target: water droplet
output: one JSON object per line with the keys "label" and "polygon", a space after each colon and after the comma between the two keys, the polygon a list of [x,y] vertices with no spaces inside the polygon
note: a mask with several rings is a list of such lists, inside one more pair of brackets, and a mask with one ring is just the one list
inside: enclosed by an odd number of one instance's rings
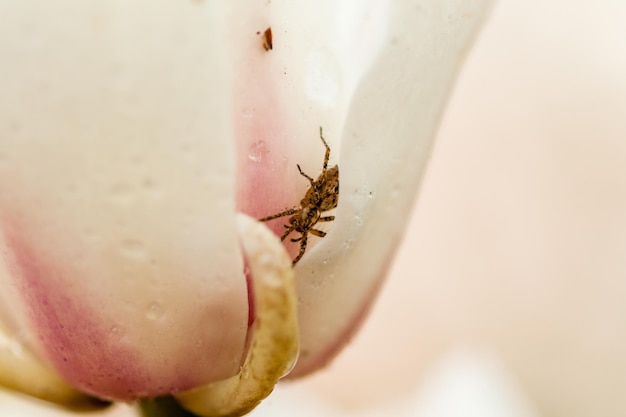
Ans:
{"label": "water droplet", "polygon": [[123,336],[125,332],[124,328],[122,326],[114,325],[110,327],[110,334],[113,336],[118,338]]}
{"label": "water droplet", "polygon": [[164,311],[162,305],[156,302],[152,302],[148,307],[146,313],[146,317],[151,320],[156,320],[163,316]]}
{"label": "water droplet", "polygon": [[19,133],[21,132],[22,128],[22,124],[17,120],[10,120],[9,123],[9,131],[14,134]]}
{"label": "water droplet", "polygon": [[131,155],[129,156],[129,160],[130,164],[137,166],[143,165],[145,160],[143,154],[134,154],[136,155]]}
{"label": "water droplet", "polygon": [[191,152],[192,148],[191,144],[186,142],[182,142],[179,146],[179,150],[183,153],[186,154]]}
{"label": "water droplet", "polygon": [[4,154],[0,154],[0,169],[3,169],[8,167],[9,165],[9,160],[8,156]]}
{"label": "water droplet", "polygon": [[127,184],[122,183],[118,183],[111,188],[110,193],[111,202],[116,205],[121,206],[127,206],[132,204],[134,200],[134,194],[131,187]]}
{"label": "water droplet", "polygon": [[146,178],[144,178],[141,184],[141,186],[145,189],[150,189],[155,188],[156,185],[153,179],[148,177]]}
{"label": "water droplet", "polygon": [[152,178],[146,177],[141,183],[142,190],[145,192],[148,197],[153,198],[158,198],[162,196],[161,190],[158,183]]}
{"label": "water droplet", "polygon": [[266,142],[262,140],[258,140],[260,141],[255,142],[250,146],[249,155],[249,159],[256,162],[260,162],[268,153]]}
{"label": "water droplet", "polygon": [[122,242],[121,249],[122,254],[127,257],[138,260],[143,260],[148,257],[148,253],[144,245],[141,241],[132,239],[127,239]]}
{"label": "water droplet", "polygon": [[398,184],[393,184],[391,188],[390,197],[390,199],[394,200],[400,197],[401,193],[401,186]]}
{"label": "water droplet", "polygon": [[99,237],[95,231],[90,227],[84,227],[83,232],[84,240],[90,242],[98,241]]}
{"label": "water droplet", "polygon": [[287,362],[285,370],[283,372],[282,377],[286,376],[287,375],[292,371],[296,364],[298,360],[299,356],[299,352],[297,349],[291,359]]}
{"label": "water droplet", "polygon": [[242,111],[242,115],[243,117],[248,119],[252,117],[254,113],[255,112],[253,108],[249,107],[247,107]]}
{"label": "water droplet", "polygon": [[67,191],[71,194],[75,194],[78,192],[79,188],[77,184],[73,182],[72,182],[68,184],[67,185]]}

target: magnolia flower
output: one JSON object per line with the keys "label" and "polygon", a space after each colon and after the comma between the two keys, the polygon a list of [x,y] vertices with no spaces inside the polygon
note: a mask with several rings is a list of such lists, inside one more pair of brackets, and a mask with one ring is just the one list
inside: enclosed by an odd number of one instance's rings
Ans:
{"label": "magnolia flower", "polygon": [[[440,114],[462,58],[491,1],[486,0],[326,2],[296,5],[292,2],[175,2],[149,0],[118,3],[107,1],[47,3],[32,0],[0,5],[0,92],[0,322],[4,334],[0,359],[0,384],[72,407],[93,406],[92,398],[127,401],[173,394],[188,408],[201,415],[241,414],[251,409],[296,362],[290,377],[304,376],[327,364],[356,331],[380,286],[400,238],[422,174]],[[322,239],[311,237],[305,255],[293,270],[290,261],[299,251],[300,242],[279,242],[285,220],[261,223],[254,220],[299,204],[310,184],[295,167],[315,178],[321,169],[325,151],[318,134],[321,125],[330,150],[330,165],[339,165],[340,189],[334,222],[318,226],[328,234]]]}

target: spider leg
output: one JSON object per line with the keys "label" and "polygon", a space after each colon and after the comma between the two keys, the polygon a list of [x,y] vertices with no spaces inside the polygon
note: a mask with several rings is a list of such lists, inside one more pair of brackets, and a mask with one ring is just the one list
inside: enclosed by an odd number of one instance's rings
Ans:
{"label": "spider leg", "polygon": [[297,207],[292,207],[292,208],[285,210],[282,212],[272,215],[264,217],[258,220],[263,222],[271,220],[289,215],[293,214],[297,212],[299,208]]}
{"label": "spider leg", "polygon": [[314,235],[319,237],[323,237],[326,236],[327,233],[323,231],[315,229],[309,229],[308,233],[309,232]]}
{"label": "spider leg", "polygon": [[335,217],[333,214],[332,216],[328,216],[320,217],[318,220],[318,222],[325,222],[332,221],[336,218]]}
{"label": "spider leg", "polygon": [[303,236],[299,236],[301,237],[295,238],[290,239],[292,243],[293,241],[294,243],[302,240]]}
{"label": "spider leg", "polygon": [[307,244],[307,232],[304,232],[301,238],[300,249],[298,255],[294,258],[292,262],[292,266],[296,266],[294,265],[301,259],[305,252]]}
{"label": "spider leg", "polygon": [[300,174],[309,180],[311,186],[314,186],[314,179],[309,176],[302,171],[300,166],[297,163],[297,167],[298,169]]}
{"label": "spider leg", "polygon": [[283,240],[296,228],[293,226],[286,226],[285,224],[285,226],[287,229],[283,234],[280,239],[281,241],[285,241]]}
{"label": "spider leg", "polygon": [[327,169],[330,153],[330,148],[323,137],[322,131],[322,127],[320,125],[320,138],[322,141],[326,149],[325,156],[323,164],[323,170],[325,170]]}

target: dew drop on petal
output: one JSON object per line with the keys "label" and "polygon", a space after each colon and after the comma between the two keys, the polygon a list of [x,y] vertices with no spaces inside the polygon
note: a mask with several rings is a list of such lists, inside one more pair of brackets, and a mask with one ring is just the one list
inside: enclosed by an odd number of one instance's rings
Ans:
{"label": "dew drop on petal", "polygon": [[401,193],[401,188],[398,184],[394,184],[391,189],[390,196],[391,199],[394,200],[400,197]]}
{"label": "dew drop on petal", "polygon": [[10,160],[8,156],[5,154],[0,153],[0,169],[4,169],[8,168],[10,164]]}
{"label": "dew drop on petal", "polygon": [[163,316],[164,312],[162,305],[156,302],[152,302],[154,303],[150,303],[146,311],[146,317],[151,320],[156,320]]}
{"label": "dew drop on petal", "polygon": [[142,190],[148,197],[153,198],[158,198],[162,197],[162,192],[157,181],[149,177],[147,177],[142,180],[141,185]]}
{"label": "dew drop on petal", "polygon": [[267,145],[265,141],[261,140],[255,142],[250,146],[249,153],[249,159],[255,162],[259,162],[263,160],[268,153]]}
{"label": "dew drop on petal", "polygon": [[242,112],[242,116],[247,119],[248,119],[252,117],[254,113],[254,109],[249,107],[246,107]]}
{"label": "dew drop on petal", "polygon": [[77,194],[79,190],[79,186],[75,182],[71,182],[66,185],[66,190],[67,190],[69,194]]}
{"label": "dew drop on petal", "polygon": [[292,371],[296,364],[298,360],[300,353],[298,350],[293,356],[290,361],[286,365],[286,366],[285,370],[281,376],[282,377],[286,376],[287,375]]}
{"label": "dew drop on petal", "polygon": [[118,338],[122,337],[124,335],[125,331],[124,327],[116,325],[111,326],[111,327],[109,331],[112,336]]}
{"label": "dew drop on petal", "polygon": [[93,242],[98,240],[98,236],[94,229],[90,227],[85,227],[83,230],[83,237],[85,241],[89,242]]}
{"label": "dew drop on petal", "polygon": [[181,153],[186,154],[191,153],[192,149],[191,145],[189,143],[185,142],[181,142],[179,146],[179,149]]}
{"label": "dew drop on petal", "polygon": [[148,258],[148,253],[144,245],[141,241],[133,239],[125,239],[121,245],[121,253],[128,258],[139,260],[144,260]]}
{"label": "dew drop on petal", "polygon": [[112,186],[110,190],[110,199],[111,203],[117,206],[128,206],[134,203],[134,194],[131,187],[127,184],[119,183]]}

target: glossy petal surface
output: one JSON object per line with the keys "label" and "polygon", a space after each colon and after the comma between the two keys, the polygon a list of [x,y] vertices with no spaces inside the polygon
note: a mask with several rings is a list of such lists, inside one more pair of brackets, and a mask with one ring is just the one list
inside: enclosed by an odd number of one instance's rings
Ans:
{"label": "glossy petal surface", "polygon": [[[451,0],[440,2],[409,1],[379,2],[386,24],[377,41],[380,49],[359,84],[355,86],[345,120],[339,162],[341,175],[340,198],[332,231],[296,268],[299,290],[302,349],[300,359],[292,375],[303,375],[322,366],[334,356],[356,330],[376,295],[401,237],[422,176],[440,115],[462,58],[491,3],[487,1],[460,2]],[[356,38],[356,46],[365,47]],[[366,43],[373,48],[377,43]]]}
{"label": "glossy petal surface", "polygon": [[[53,5],[27,1],[2,8],[0,52],[4,60],[0,68],[0,152],[2,159],[0,166],[0,274],[2,319],[39,355],[47,360],[72,385],[100,396],[121,399],[170,392],[230,376],[237,371],[243,352],[248,312],[246,286],[235,224],[233,151],[227,115],[228,79],[219,64],[221,45],[210,4],[188,2],[180,6],[166,1],[110,2],[62,1]],[[9,42],[10,36],[21,35],[22,42]]]}

